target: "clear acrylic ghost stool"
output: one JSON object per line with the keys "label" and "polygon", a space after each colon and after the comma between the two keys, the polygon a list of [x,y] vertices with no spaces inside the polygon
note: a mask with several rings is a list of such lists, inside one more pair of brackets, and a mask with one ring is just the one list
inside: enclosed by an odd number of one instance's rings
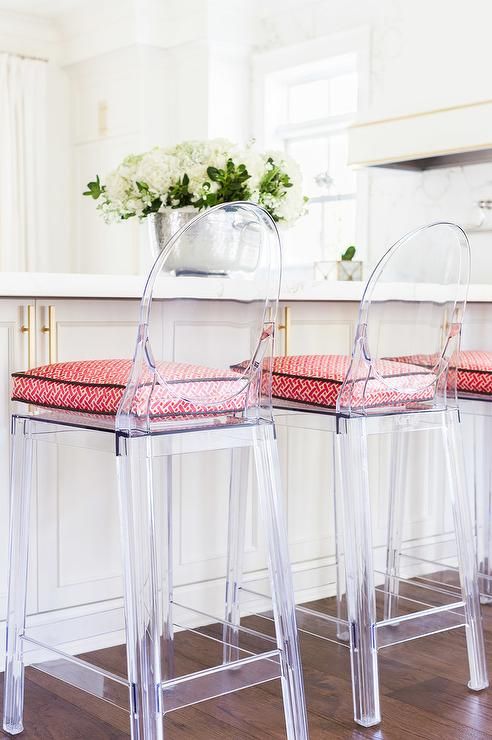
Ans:
{"label": "clear acrylic ghost stool", "polygon": [[[368,727],[381,721],[378,676],[378,648],[465,625],[470,674],[469,688],[478,691],[488,686],[471,518],[467,498],[456,394],[456,375],[450,361],[458,349],[469,278],[470,250],[465,233],[454,224],[438,223],[413,231],[390,248],[370,275],[361,303],[352,356],[300,356],[274,358],[272,389],[278,427],[309,429],[325,433],[327,455],[335,444],[338,472],[335,499],[338,557],[333,587],[338,587],[338,616],[330,615],[312,606],[297,606],[298,628],[331,640],[347,634],[350,649],[355,722]],[[458,549],[461,594],[446,595],[408,580],[399,601],[407,607],[400,616],[391,614],[388,593],[396,594],[395,579],[401,585],[405,581],[397,576],[391,540],[387,549],[387,568],[375,569],[370,496],[368,442],[372,435],[391,440],[396,473],[403,463],[401,438],[417,431],[439,436],[445,457],[447,488],[452,504]],[[399,522],[403,514],[399,488],[392,486],[390,511]],[[418,365],[418,360],[395,361],[402,356],[413,357],[432,354],[437,359],[429,369]],[[246,596],[263,593],[264,584],[247,582],[240,589]],[[395,320],[405,324],[405,332],[392,330]],[[385,606],[376,608],[376,596],[384,596]],[[341,597],[344,579],[346,586],[346,612]],[[237,584],[240,579],[239,566],[233,578]]]}
{"label": "clear acrylic ghost stool", "polygon": [[[492,604],[492,457],[490,453],[492,442],[492,343],[488,326],[465,321],[463,346],[458,358],[457,388],[460,412],[465,433],[465,448],[470,491],[472,495],[472,509],[475,525],[475,536],[481,597],[484,604]],[[490,260],[479,265],[477,272],[480,276],[480,282],[490,284],[492,280],[490,272]]]}
{"label": "clear acrylic ghost stool", "polygon": [[[492,459],[490,453],[492,438],[492,350],[465,349],[459,352],[457,363],[457,392],[464,439],[467,474],[478,564],[478,575],[482,604],[489,604],[492,600]],[[435,563],[436,571],[440,570],[445,574],[457,569],[452,563],[454,552],[453,542],[448,537],[449,531],[436,532],[440,539],[439,545],[415,544],[404,539],[401,524],[401,510],[392,510],[388,522],[388,530],[392,545],[392,568],[394,576],[388,584],[387,615],[396,614],[398,598],[398,576],[401,561],[410,558]],[[408,464],[408,454],[405,445],[400,444],[398,453],[392,457],[391,474],[395,485],[405,477]],[[491,341],[486,337],[473,345],[484,347]],[[424,357],[420,360],[428,365],[428,358]],[[453,587],[449,581],[442,586]]]}
{"label": "clear acrylic ghost stool", "polygon": [[[462,392],[458,391],[460,410],[464,426],[467,430],[465,448],[467,452],[468,474],[471,479],[472,509],[474,514],[476,546],[478,563],[479,581],[482,603],[489,605],[492,601],[492,459],[490,453],[492,441],[492,396],[482,393]],[[492,381],[492,352],[488,352],[488,375]]]}
{"label": "clear acrylic ghost stool", "polygon": [[[280,242],[275,224],[265,210],[248,202],[215,207],[197,216],[168,242],[150,272],[142,299],[134,360],[63,363],[14,375],[14,399],[24,402],[12,419],[13,450],[11,488],[10,563],[4,717],[4,730],[15,735],[23,730],[24,662],[128,710],[133,740],[152,740],[164,737],[163,716],[166,712],[279,677],[282,684],[287,735],[292,740],[305,740],[308,736],[290,567],[280,497],[277,450],[270,395],[270,365],[281,270]],[[71,655],[64,647],[62,623],[35,625],[26,618],[26,587],[31,469],[34,444],[51,436],[57,444],[81,432],[99,449],[99,444],[113,449],[118,473],[124,577],[124,599],[128,678],[122,677]],[[173,455],[229,448],[233,457],[250,448],[253,452],[273,590],[276,633],[275,640],[243,628],[233,653],[216,665],[185,675],[173,674],[173,619],[182,623],[184,608],[173,598],[169,491],[157,490]],[[173,362],[171,341],[162,343],[162,327],[153,331],[151,308],[154,289],[161,273],[167,271],[204,274],[203,255],[213,254],[216,264],[227,266],[228,274],[213,274],[214,286],[232,300],[241,300],[241,327],[250,329],[252,356],[241,375],[229,369],[245,346],[221,340],[220,333],[201,347],[206,365]],[[217,643],[217,637],[204,616],[195,610],[194,617],[202,620],[192,634]],[[153,352],[164,344],[167,348],[156,362]],[[165,525],[161,533],[156,525],[164,509]]]}
{"label": "clear acrylic ghost stool", "polygon": [[[492,459],[490,452],[492,440],[492,345],[487,325],[472,321],[464,321],[462,347],[453,363],[456,367],[456,385],[464,443],[467,475],[478,565],[478,577],[482,604],[492,603]],[[447,578],[442,587],[451,588],[457,579],[450,579],[449,575],[458,568],[454,565],[455,548],[447,527],[436,533],[439,537],[439,545],[434,542],[426,545],[405,540],[401,525],[402,510],[401,506],[392,510],[388,519],[388,535],[392,544],[390,557],[393,576],[388,583],[387,616],[394,615],[398,607],[398,576],[402,562],[410,558],[431,564]],[[391,461],[391,473],[392,485],[401,485],[408,471],[408,452],[401,439]],[[476,267],[480,283],[491,283],[489,262],[482,263]],[[426,367],[431,367],[434,358],[424,355],[416,359]]]}

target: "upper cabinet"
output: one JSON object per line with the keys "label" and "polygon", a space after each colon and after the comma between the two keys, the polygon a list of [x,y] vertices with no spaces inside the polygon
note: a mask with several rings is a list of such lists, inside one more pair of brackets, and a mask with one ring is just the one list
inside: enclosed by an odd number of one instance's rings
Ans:
{"label": "upper cabinet", "polygon": [[492,99],[475,103],[452,106],[416,113],[357,123],[349,130],[349,162],[355,166],[378,166],[417,170],[422,170],[437,167],[476,163],[492,161]]}
{"label": "upper cabinet", "polygon": [[368,19],[371,30],[368,106],[359,107],[359,116],[350,134],[349,161],[354,166],[390,166],[416,170],[488,161],[492,160],[492,120],[492,99],[490,81],[490,28],[492,20],[492,5],[489,0],[470,0],[465,4],[440,0],[399,3],[381,0],[375,13],[373,3],[364,4],[373,8]]}

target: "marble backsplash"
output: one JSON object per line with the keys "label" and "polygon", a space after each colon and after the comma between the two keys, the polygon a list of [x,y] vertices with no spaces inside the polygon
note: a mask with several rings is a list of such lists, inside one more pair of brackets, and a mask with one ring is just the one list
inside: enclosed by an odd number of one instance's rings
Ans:
{"label": "marble backsplash", "polygon": [[[419,173],[385,169],[370,170],[369,179],[369,199],[367,237],[367,268],[371,267],[392,242],[412,228],[433,221],[448,220],[459,224],[467,231],[472,247],[472,282],[492,284],[492,210],[481,213],[477,201],[492,199],[492,162],[477,165],[430,170]],[[485,214],[485,221],[480,224]]]}

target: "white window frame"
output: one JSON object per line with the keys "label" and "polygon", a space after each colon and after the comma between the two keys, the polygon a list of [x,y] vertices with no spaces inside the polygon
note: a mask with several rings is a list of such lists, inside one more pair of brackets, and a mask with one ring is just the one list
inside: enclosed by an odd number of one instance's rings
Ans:
{"label": "white window frame", "polygon": [[[299,44],[279,48],[254,55],[252,63],[253,99],[253,128],[257,142],[263,148],[281,148],[285,140],[280,134],[303,136],[330,133],[338,128],[345,129],[352,123],[355,117],[363,117],[369,102],[369,79],[370,31],[365,27],[321,37]],[[288,121],[288,100],[287,87],[295,81],[296,69],[299,69],[299,81],[319,79],[336,73],[336,66],[347,54],[355,58],[355,70],[358,81],[357,113],[330,117],[330,123],[325,119],[278,126],[278,120]],[[355,238],[358,249],[358,258],[365,261],[368,254],[368,201],[369,193],[368,174],[359,170],[356,174],[356,211]],[[317,198],[313,198],[313,202],[343,199],[343,195],[328,194]]]}

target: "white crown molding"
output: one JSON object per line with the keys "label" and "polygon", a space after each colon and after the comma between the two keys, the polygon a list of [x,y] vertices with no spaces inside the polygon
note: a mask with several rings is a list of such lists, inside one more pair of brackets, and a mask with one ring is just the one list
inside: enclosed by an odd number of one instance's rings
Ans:
{"label": "white crown molding", "polygon": [[89,14],[84,6],[78,6],[57,17],[62,39],[62,65],[67,66],[134,45],[144,45],[167,49],[192,41],[205,38],[208,26],[208,17],[207,4],[199,0],[183,0],[179,3],[164,3],[160,0],[99,0],[98,10],[97,14]]}
{"label": "white crown molding", "polygon": [[214,43],[236,45],[236,44],[249,46],[253,41],[256,30],[256,19],[259,9],[255,3],[251,3],[250,0],[208,0],[207,4],[208,12],[208,23],[207,36]]}
{"label": "white crown molding", "polygon": [[203,41],[234,44],[238,28],[241,29],[242,45],[252,33],[254,12],[246,0],[183,0],[173,3],[160,0],[99,0],[97,14],[89,14],[83,4],[56,17],[62,40],[61,60],[64,67],[134,45],[142,45],[165,49],[171,49],[191,43],[199,43]]}
{"label": "white crown molding", "polygon": [[237,28],[241,28],[241,47],[248,46],[248,39],[251,34],[253,12],[246,0],[182,0],[178,3],[165,3],[160,0],[98,0],[97,13],[88,13],[85,3],[72,6],[63,12],[50,17],[30,15],[9,11],[0,11],[0,51],[4,51],[49,59],[64,67],[94,59],[118,50],[138,46],[145,46],[163,49],[178,49],[190,44],[212,43],[224,48],[236,46]]}
{"label": "white crown molding", "polygon": [[134,45],[136,41],[136,27],[135,0],[99,0],[97,9],[97,13],[88,13],[85,5],[77,6],[57,16],[57,22],[62,40],[60,60],[63,67],[93,58],[121,48]]}
{"label": "white crown molding", "polygon": [[37,57],[54,61],[58,60],[60,39],[56,25],[52,20],[43,17],[28,15],[10,11],[0,10],[0,52],[5,52],[22,55]]}
{"label": "white crown molding", "polygon": [[165,3],[160,0],[137,0],[138,9],[137,14],[137,32],[138,42],[145,44],[162,48],[170,48],[198,40],[206,39],[208,24],[208,4],[200,0],[184,0],[174,3]]}
{"label": "white crown molding", "polygon": [[81,2],[55,15],[41,16],[0,10],[0,51],[36,56],[49,59],[63,66],[67,66],[135,45],[145,45],[165,49],[170,49],[194,42],[208,41],[222,45],[234,44],[238,28],[241,28],[241,45],[249,45],[253,39],[256,9],[246,0],[184,0],[174,3],[157,0],[98,0],[97,12],[88,12],[86,3]]}

